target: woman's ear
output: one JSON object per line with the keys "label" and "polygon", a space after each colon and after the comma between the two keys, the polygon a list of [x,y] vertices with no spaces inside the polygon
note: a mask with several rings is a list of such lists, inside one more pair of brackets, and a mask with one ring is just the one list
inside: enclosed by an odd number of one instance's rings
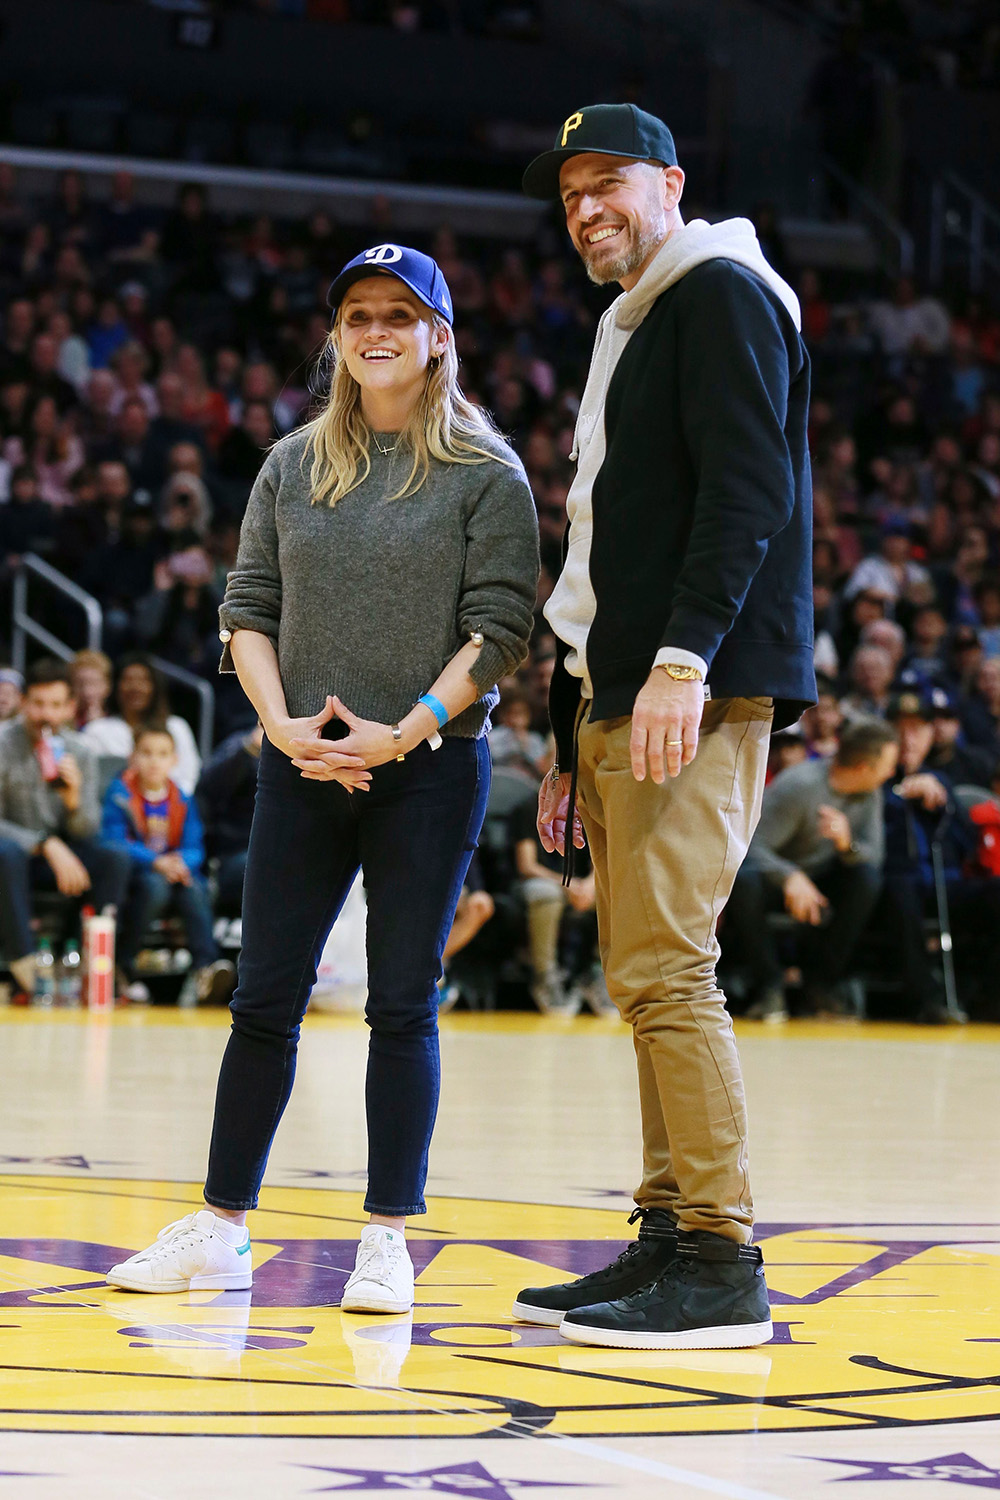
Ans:
{"label": "woman's ear", "polygon": [[432,357],[439,357],[443,354],[451,339],[451,329],[446,325],[438,323],[433,326],[430,344],[430,352]]}

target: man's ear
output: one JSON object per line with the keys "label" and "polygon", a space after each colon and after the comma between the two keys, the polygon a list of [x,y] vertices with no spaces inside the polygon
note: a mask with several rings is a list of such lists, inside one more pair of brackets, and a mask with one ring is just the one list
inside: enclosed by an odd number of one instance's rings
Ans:
{"label": "man's ear", "polygon": [[663,169],[663,202],[667,211],[672,211],[678,207],[682,196],[685,180],[685,174],[679,166],[668,166]]}

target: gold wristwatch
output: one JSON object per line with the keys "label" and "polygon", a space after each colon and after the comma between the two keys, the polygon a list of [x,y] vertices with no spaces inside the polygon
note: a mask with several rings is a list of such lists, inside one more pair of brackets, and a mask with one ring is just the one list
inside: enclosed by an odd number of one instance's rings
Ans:
{"label": "gold wristwatch", "polygon": [[704,677],[700,669],[694,666],[668,663],[660,663],[658,669],[665,671],[672,680],[685,682],[690,681],[704,682]]}

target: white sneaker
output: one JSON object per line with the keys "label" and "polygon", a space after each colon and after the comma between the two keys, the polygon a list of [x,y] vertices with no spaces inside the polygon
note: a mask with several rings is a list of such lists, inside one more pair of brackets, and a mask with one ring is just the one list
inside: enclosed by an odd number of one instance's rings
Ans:
{"label": "white sneaker", "polygon": [[202,1289],[243,1290],[252,1285],[252,1257],[248,1230],[218,1217],[207,1208],[192,1213],[161,1230],[155,1243],[112,1268],[107,1274],[109,1284],[131,1291],[162,1293]]}
{"label": "white sneaker", "polygon": [[341,1304],[342,1310],[348,1312],[404,1313],[412,1309],[414,1298],[414,1271],[403,1234],[386,1226],[371,1224],[363,1228],[354,1269],[346,1285]]}

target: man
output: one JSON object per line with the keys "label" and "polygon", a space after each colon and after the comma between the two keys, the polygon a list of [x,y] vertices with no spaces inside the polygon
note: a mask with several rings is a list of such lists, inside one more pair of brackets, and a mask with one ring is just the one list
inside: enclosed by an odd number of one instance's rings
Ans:
{"label": "man", "polygon": [[96,759],[81,737],[69,728],[76,708],[67,668],[52,659],[36,662],[28,671],[21,716],[0,728],[0,944],[17,985],[30,995],[34,987],[35,964],[30,901],[31,888],[53,889],[70,898],[86,897],[97,910],[121,904],[129,874],[128,858],[98,846],[94,839],[99,823]]}
{"label": "man", "polygon": [[850,660],[848,674],[851,690],[841,701],[840,707],[843,715],[847,720],[884,716],[889,701],[894,672],[892,657],[882,645],[864,644],[856,648]]}
{"label": "man", "polygon": [[[558,1288],[526,1289],[515,1302],[516,1315],[558,1326],[571,1340],[620,1347],[739,1347],[772,1337],[761,1252],[753,1245],[744,1092],[732,1030],[715,978],[716,924],[758,817],[771,723],[785,728],[813,699],[810,490],[806,440],[808,361],[798,331],[798,300],[765,261],[748,221],[684,223],[679,208],[684,179],[668,127],[632,105],[596,105],[571,114],[554,143],[524,174],[527,193],[561,198],[572,242],[592,280],[624,289],[602,318],[577,429],[578,470],[568,500],[569,528],[564,569],[544,612],[560,641],[549,702],[559,761],[540,792],[539,832],[547,849],[582,847],[585,825],[594,864],[599,926],[608,990],[635,1033],[645,1167],[636,1198],[640,1237],[607,1271]],[[582,822],[570,806],[574,779]]]}
{"label": "man", "polygon": [[876,925],[888,939],[894,967],[902,979],[905,1003],[917,1022],[946,1025],[965,1018],[947,1009],[938,960],[928,952],[924,916],[938,914],[934,869],[934,844],[939,846],[957,960],[975,989],[985,985],[983,995],[988,1015],[995,1006],[995,976],[1000,958],[1000,879],[977,867],[977,829],[961,812],[952,793],[957,782],[947,764],[934,765],[938,716],[944,708],[946,720],[951,705],[943,702],[940,688],[924,693],[906,690],[894,697],[888,713],[899,735],[901,780],[885,791],[886,856],[883,900],[876,915]]}
{"label": "man", "polygon": [[996,767],[996,760],[985,747],[966,743],[958,695],[943,686],[932,686],[925,692],[934,713],[932,746],[926,758],[926,768],[936,773],[943,772],[952,785],[966,784],[990,788]]}
{"label": "man", "polygon": [[803,945],[802,959],[808,1008],[813,1012],[841,1010],[839,984],[851,972],[851,961],[879,894],[884,848],[880,789],[895,771],[898,752],[895,730],[879,721],[858,721],[844,732],[833,760],[808,760],[779,775],[765,791],[760,820],[745,864],[737,876],[726,914],[726,950],[736,949],[759,992],[750,1017],[767,1020],[787,1020],[782,965],[766,913],[783,907],[813,940]]}

